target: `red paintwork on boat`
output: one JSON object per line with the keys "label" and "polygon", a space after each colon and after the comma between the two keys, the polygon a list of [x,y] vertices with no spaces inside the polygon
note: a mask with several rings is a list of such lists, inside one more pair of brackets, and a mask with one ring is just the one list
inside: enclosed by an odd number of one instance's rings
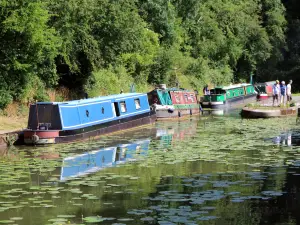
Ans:
{"label": "red paintwork on boat", "polygon": [[39,130],[35,131],[24,131],[24,138],[32,138],[33,135],[37,135],[40,138],[54,138],[59,136],[59,131],[53,131],[49,130],[41,131],[43,130]]}
{"label": "red paintwork on boat", "polygon": [[272,86],[270,85],[266,85],[266,92],[268,95],[272,95],[273,93]]}
{"label": "red paintwork on boat", "polygon": [[194,92],[184,91],[170,91],[170,93],[171,99],[173,104],[196,104],[197,102],[196,97]]}
{"label": "red paintwork on boat", "polygon": [[261,99],[268,99],[270,97],[267,95],[259,95],[258,98]]}

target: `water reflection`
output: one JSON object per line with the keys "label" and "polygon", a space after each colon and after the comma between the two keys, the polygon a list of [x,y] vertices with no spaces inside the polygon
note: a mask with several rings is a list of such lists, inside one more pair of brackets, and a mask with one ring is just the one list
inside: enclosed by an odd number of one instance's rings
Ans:
{"label": "water reflection", "polygon": [[[273,143],[278,144],[276,145],[291,146],[300,146],[300,132],[296,131],[289,131],[273,138],[272,139]],[[267,138],[266,140],[268,140]]]}
{"label": "water reflection", "polygon": [[[134,141],[132,142],[113,141],[109,146],[90,151],[84,152],[63,158],[61,168],[56,169],[60,171],[60,181],[64,181],[68,179],[86,175],[97,172],[109,167],[114,167],[123,163],[135,161],[140,159],[144,159],[147,155],[151,141],[159,142],[160,148],[167,148],[171,146],[174,141],[183,140],[187,137],[196,133],[197,124],[190,122],[184,126],[180,123],[176,122],[172,122],[153,128],[145,134],[136,135],[136,138],[143,137]],[[50,152],[47,154],[43,153],[38,156],[43,159],[54,159],[59,157],[57,153]]]}
{"label": "water reflection", "polygon": [[61,173],[60,180],[62,181],[67,179],[85,175],[96,172],[107,167],[111,167],[121,163],[125,163],[126,161],[135,160],[137,155],[145,156],[149,147],[150,142],[149,138],[145,140],[140,140],[132,143],[126,144],[121,144],[114,146],[100,149],[95,151],[91,151],[81,154],[69,157],[63,159],[63,164],[61,169]]}

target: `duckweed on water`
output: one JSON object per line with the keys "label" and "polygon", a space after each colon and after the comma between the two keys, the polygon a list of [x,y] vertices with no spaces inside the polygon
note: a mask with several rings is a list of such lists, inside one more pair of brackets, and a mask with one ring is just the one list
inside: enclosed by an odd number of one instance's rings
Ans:
{"label": "duckweed on water", "polygon": [[[285,197],[289,192],[283,190],[290,173],[296,179],[300,171],[300,147],[288,144],[290,133],[297,134],[297,126],[292,118],[283,118],[268,120],[242,120],[230,117],[221,117],[212,119],[175,122],[164,122],[135,133],[109,136],[91,142],[42,147],[10,149],[12,158],[5,157],[1,159],[0,170],[0,223],[37,224],[77,224],[86,223],[117,224],[201,224],[207,221],[217,221],[221,224],[225,224],[229,221],[241,224],[257,224],[262,216],[261,209],[256,209],[258,204],[266,204],[274,199]],[[110,159],[108,167],[99,164],[99,168],[90,165],[96,165],[95,151],[108,146],[113,151],[111,158],[100,158],[103,163]],[[137,141],[147,143],[144,149],[128,145]],[[78,155],[85,155],[88,160],[76,161]],[[251,211],[252,215],[241,214],[241,210]],[[145,142],[148,138],[152,138],[151,142]],[[127,144],[126,148],[117,146]],[[74,161],[65,161],[66,157]]]}

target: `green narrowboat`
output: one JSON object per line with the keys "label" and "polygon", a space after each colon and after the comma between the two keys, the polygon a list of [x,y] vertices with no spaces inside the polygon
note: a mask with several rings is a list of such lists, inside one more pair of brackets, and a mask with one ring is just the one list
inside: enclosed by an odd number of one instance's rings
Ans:
{"label": "green narrowboat", "polygon": [[242,84],[239,84],[227,86],[218,86],[213,89],[210,90],[210,94],[206,95],[205,94],[201,103],[203,108],[219,108],[223,107],[227,105],[227,103],[232,102],[243,100],[247,98],[255,98],[257,93],[256,92],[253,85],[251,84],[246,83]]}

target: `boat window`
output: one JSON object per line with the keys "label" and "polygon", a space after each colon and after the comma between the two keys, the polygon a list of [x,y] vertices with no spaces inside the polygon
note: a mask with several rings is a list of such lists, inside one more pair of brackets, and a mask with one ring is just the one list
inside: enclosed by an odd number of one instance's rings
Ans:
{"label": "boat window", "polygon": [[141,108],[140,103],[140,99],[136,99],[134,100],[136,109],[140,109]]}
{"label": "boat window", "polygon": [[102,107],[101,112],[102,110],[102,114],[104,114],[104,110],[105,112],[104,107]]}
{"label": "boat window", "polygon": [[115,107],[116,116],[120,117],[118,116],[120,116],[120,112],[118,102],[114,102],[114,109]]}
{"label": "boat window", "polygon": [[184,94],[185,101],[187,102],[188,100],[188,95],[186,94]]}
{"label": "boat window", "polygon": [[176,103],[180,103],[180,98],[177,93],[174,92],[174,95]]}
{"label": "boat window", "polygon": [[218,88],[216,89],[211,89],[210,92],[212,94],[223,94],[224,92],[224,90]]}
{"label": "boat window", "polygon": [[191,102],[194,102],[194,96],[195,95],[191,94],[190,95]]}
{"label": "boat window", "polygon": [[89,112],[90,111],[86,110],[86,116],[89,117]]}
{"label": "boat window", "polygon": [[121,112],[124,113],[127,111],[126,106],[126,105],[125,101],[121,101],[120,104]]}

